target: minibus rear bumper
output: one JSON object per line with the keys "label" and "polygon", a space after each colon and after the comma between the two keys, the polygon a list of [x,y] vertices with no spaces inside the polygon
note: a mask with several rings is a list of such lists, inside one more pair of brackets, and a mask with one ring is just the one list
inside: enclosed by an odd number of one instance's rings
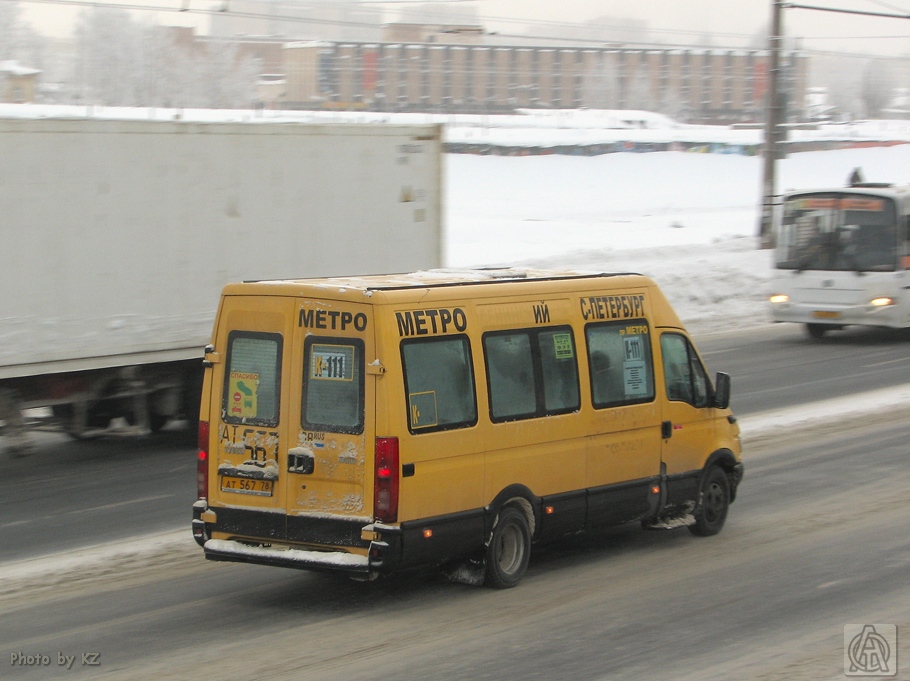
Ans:
{"label": "minibus rear bumper", "polygon": [[[208,508],[203,499],[194,504],[194,517],[192,523],[194,538],[203,549],[207,559],[215,561],[239,562],[317,571],[343,573],[353,577],[368,578],[375,575],[389,572],[398,565],[401,553],[401,534],[399,528],[385,527],[381,535],[372,531],[372,526],[363,527],[355,522],[361,541],[343,545],[322,544],[297,545],[272,536],[240,532],[243,537],[212,538],[212,534],[223,533],[226,528],[219,527],[216,514]],[[347,540],[344,533],[334,535],[336,540]],[[318,525],[320,521],[314,520],[313,524]],[[224,509],[218,509],[223,515]]]}
{"label": "minibus rear bumper", "polygon": [[337,572],[366,577],[372,572],[368,555],[338,551],[324,551],[290,547],[281,547],[249,544],[235,540],[210,539],[204,544],[205,558],[215,561],[242,562],[317,571]]}

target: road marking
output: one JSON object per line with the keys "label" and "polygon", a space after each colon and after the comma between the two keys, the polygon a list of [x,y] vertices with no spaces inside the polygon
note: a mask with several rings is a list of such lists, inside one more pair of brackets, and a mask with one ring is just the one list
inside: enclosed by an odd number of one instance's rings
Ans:
{"label": "road marking", "polygon": [[85,509],[79,509],[65,513],[64,515],[76,515],[120,507],[162,499],[174,497],[176,495],[172,493],[122,501]]}
{"label": "road marking", "polygon": [[29,519],[25,520],[14,521],[0,525],[0,529],[21,525],[27,524],[33,521]]}
{"label": "road marking", "polygon": [[904,363],[908,361],[907,358],[900,358],[896,359],[890,360],[874,363],[861,365],[865,368],[875,367],[887,365],[897,363]]}

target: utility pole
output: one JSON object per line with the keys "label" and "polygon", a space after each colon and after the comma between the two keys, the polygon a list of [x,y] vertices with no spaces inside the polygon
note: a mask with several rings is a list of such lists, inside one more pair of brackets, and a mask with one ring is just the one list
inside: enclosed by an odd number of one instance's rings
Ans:
{"label": "utility pole", "polygon": [[770,64],[768,75],[768,86],[763,154],[764,166],[762,193],[763,201],[759,227],[760,247],[764,249],[774,248],[773,220],[776,172],[776,161],[779,155],[781,112],[780,77],[780,55],[782,39],[782,20],[783,0],[773,0],[771,30],[769,37]]}

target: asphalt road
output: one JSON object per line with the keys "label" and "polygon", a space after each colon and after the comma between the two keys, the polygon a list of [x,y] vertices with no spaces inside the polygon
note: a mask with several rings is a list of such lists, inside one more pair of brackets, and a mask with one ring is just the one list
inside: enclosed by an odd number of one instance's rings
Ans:
{"label": "asphalt road", "polygon": [[[57,434],[39,434],[37,451],[29,458],[15,459],[0,448],[0,482],[4,488],[0,500],[0,563],[189,525],[195,493],[195,454],[193,434],[176,428],[149,438],[115,437],[80,443]],[[711,372],[726,371],[732,375],[733,409],[740,417],[779,407],[806,405],[816,400],[910,383],[910,334],[868,329],[851,329],[826,336],[821,342],[809,340],[797,325],[776,325],[754,330],[696,339]]]}
{"label": "asphalt road", "polygon": [[[713,538],[695,538],[685,529],[649,533],[632,524],[592,537],[577,538],[534,552],[526,579],[515,589],[503,591],[447,583],[435,575],[403,576],[362,585],[334,577],[274,568],[203,562],[189,535],[150,563],[121,561],[97,570],[54,579],[25,575],[0,584],[0,678],[17,680],[65,678],[166,679],[317,679],[321,681],[372,679],[549,679],[800,680],[844,679],[844,626],[851,623],[891,623],[910,632],[910,537],[908,423],[902,422],[820,439],[794,436],[779,448],[761,447],[749,452],[747,475],[723,533]],[[910,646],[902,641],[897,652],[910,671]],[[10,661],[18,654],[40,660],[36,667]],[[75,661],[69,671],[57,663],[70,657]]]}
{"label": "asphalt road", "polygon": [[798,324],[778,324],[751,330],[696,338],[696,343],[711,372],[724,371],[731,374],[733,411],[742,416],[777,408],[804,405],[816,400],[832,398],[910,383],[910,331],[851,327],[839,332],[831,332],[820,340],[810,340]]}

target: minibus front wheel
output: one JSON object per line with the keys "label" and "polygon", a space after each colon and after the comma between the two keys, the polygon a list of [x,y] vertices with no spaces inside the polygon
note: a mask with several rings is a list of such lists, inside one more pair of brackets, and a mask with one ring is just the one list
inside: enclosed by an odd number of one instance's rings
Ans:
{"label": "minibus front wheel", "polygon": [[731,495],[729,479],[726,472],[720,467],[716,465],[712,465],[705,471],[695,515],[695,523],[689,526],[690,531],[697,536],[711,536],[720,532],[725,522],[729,508]]}
{"label": "minibus front wheel", "polygon": [[486,549],[486,584],[495,588],[510,588],[516,586],[522,578],[527,568],[530,553],[531,535],[527,519],[524,512],[512,506],[507,506],[500,511],[496,520],[489,543]]}

